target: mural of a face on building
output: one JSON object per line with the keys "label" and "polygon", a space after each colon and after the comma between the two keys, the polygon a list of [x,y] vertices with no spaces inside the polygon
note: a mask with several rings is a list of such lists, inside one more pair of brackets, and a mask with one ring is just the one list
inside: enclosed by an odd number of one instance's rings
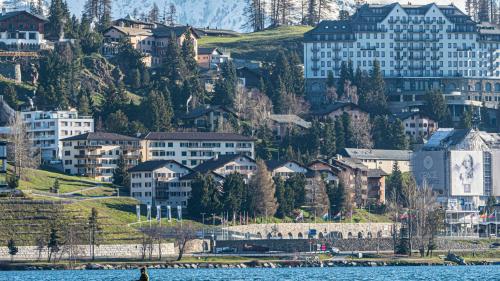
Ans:
{"label": "mural of a face on building", "polygon": [[457,173],[460,184],[461,183],[463,190],[464,193],[471,193],[471,186],[473,182],[474,178],[475,166],[473,157],[469,154],[466,154],[461,163],[457,163],[455,166],[455,172]]}

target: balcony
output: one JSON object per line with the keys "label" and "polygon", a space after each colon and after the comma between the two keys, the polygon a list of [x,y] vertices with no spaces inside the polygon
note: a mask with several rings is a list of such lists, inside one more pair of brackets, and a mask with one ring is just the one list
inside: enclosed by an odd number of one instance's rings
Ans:
{"label": "balcony", "polygon": [[313,52],[319,52],[320,48],[319,50],[319,47],[312,47],[311,50]]}
{"label": "balcony", "polygon": [[403,31],[403,29],[395,29],[394,32],[397,33],[402,33]]}
{"label": "balcony", "polygon": [[430,29],[431,33],[439,33],[440,30],[436,29],[431,29],[431,31]]}
{"label": "balcony", "polygon": [[337,56],[336,56],[332,58],[334,61],[340,61],[343,59],[341,57]]}
{"label": "balcony", "polygon": [[439,56],[431,56],[431,60],[438,60],[442,57]]}
{"label": "balcony", "polygon": [[425,66],[421,65],[410,65],[409,68],[411,70],[424,70],[425,68]]}
{"label": "balcony", "polygon": [[91,154],[83,155],[80,154],[73,156],[77,159],[96,159],[101,157],[104,155],[96,154]]}
{"label": "balcony", "polygon": [[408,47],[408,50],[413,51],[424,51],[425,49],[425,47],[423,46],[412,46]]}
{"label": "balcony", "polygon": [[445,21],[441,19],[442,20],[438,20],[437,23],[438,24],[445,24]]}
{"label": "balcony", "polygon": [[470,47],[459,47],[458,46],[457,51],[472,51],[472,47],[468,46]]}
{"label": "balcony", "polygon": [[404,58],[401,56],[395,56],[395,58],[394,56],[395,60],[401,60]]}
{"label": "balcony", "polygon": [[335,46],[331,49],[336,52],[341,51],[341,47],[339,46]]}
{"label": "balcony", "polygon": [[431,69],[434,70],[439,70],[440,68],[440,66],[438,65],[435,65],[431,66]]}
{"label": "balcony", "polygon": [[315,62],[320,60],[321,59],[317,56],[313,56],[311,59],[312,61],[316,61]]}
{"label": "balcony", "polygon": [[313,65],[311,68],[312,71],[317,71],[321,68],[318,66],[317,66]]}
{"label": "balcony", "polygon": [[402,51],[403,49],[403,47],[395,47],[394,50],[398,51]]}
{"label": "balcony", "polygon": [[83,164],[76,164],[75,167],[78,168],[88,168],[96,167],[100,167],[104,166],[100,163],[85,163]]}
{"label": "balcony", "polygon": [[78,149],[78,150],[82,149],[86,149],[91,150],[101,149],[103,147],[100,145],[77,145],[73,147],[75,148],[73,149]]}
{"label": "balcony", "polygon": [[421,56],[416,56],[410,55],[409,58],[409,60],[425,60],[425,57]]}
{"label": "balcony", "polygon": [[440,47],[434,46],[430,48],[432,52],[433,51],[439,51],[440,49]]}
{"label": "balcony", "polygon": [[403,66],[401,65],[396,65],[395,68],[397,70],[402,70],[403,68]]}

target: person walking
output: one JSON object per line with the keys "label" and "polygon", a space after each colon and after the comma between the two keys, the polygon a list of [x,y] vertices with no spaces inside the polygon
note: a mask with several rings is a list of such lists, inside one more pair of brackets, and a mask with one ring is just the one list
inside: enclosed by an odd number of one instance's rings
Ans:
{"label": "person walking", "polygon": [[146,267],[142,267],[140,271],[141,271],[141,275],[138,281],[149,281],[149,277],[146,270]]}

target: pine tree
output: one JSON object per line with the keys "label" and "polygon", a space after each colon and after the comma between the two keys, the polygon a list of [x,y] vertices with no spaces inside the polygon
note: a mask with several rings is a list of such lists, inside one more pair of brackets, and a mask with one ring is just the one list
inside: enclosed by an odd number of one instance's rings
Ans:
{"label": "pine tree", "polygon": [[201,218],[201,213],[214,214],[218,214],[221,209],[220,190],[220,186],[214,179],[212,175],[206,175],[198,174],[191,184],[191,195],[188,201],[187,207],[189,215],[195,218]]}
{"label": "pine tree", "polygon": [[18,101],[17,92],[15,88],[10,84],[7,84],[3,89],[3,94],[4,100],[11,108],[16,109],[17,109],[18,105]]}
{"label": "pine tree", "polygon": [[85,91],[81,90],[79,95],[77,104],[80,115],[87,116],[93,115],[90,107],[90,103],[88,95]]}
{"label": "pine tree", "polygon": [[213,100],[212,99],[213,104],[229,106],[233,106],[235,94],[236,93],[237,81],[236,69],[231,61],[221,63],[221,71],[220,76],[215,85],[214,90],[215,94]]}
{"label": "pine tree", "polygon": [[297,209],[302,207],[305,203],[306,191],[306,177],[302,174],[295,174],[285,180],[285,189],[286,195],[291,201],[291,210]]}
{"label": "pine tree", "polygon": [[113,184],[121,187],[128,188],[129,188],[130,184],[130,180],[128,170],[128,165],[124,155],[121,155],[117,162],[116,166],[117,166],[113,171]]}
{"label": "pine tree", "polygon": [[277,204],[278,202],[278,208],[276,214],[277,218],[282,218],[286,217],[289,212],[291,211],[290,208],[289,202],[286,194],[286,190],[285,183],[283,179],[283,178],[278,176],[274,178],[274,182],[276,187],[276,195],[275,193]]}
{"label": "pine tree", "polygon": [[159,8],[156,3],[153,3],[153,6],[148,15],[148,20],[153,23],[159,22],[160,12]]}
{"label": "pine tree", "polygon": [[170,39],[167,44],[164,60],[159,73],[164,76],[172,82],[182,81],[185,73],[186,72],[185,67],[184,61],[181,55],[181,51],[177,43],[177,39],[174,33],[172,33]]}
{"label": "pine tree", "polygon": [[229,211],[236,216],[239,212],[243,210],[244,193],[246,189],[246,186],[243,175],[238,173],[234,173],[229,175],[224,179],[223,188],[222,199],[221,197],[222,205],[224,210]]}
{"label": "pine tree", "polygon": [[335,121],[335,131],[336,141],[336,145],[337,153],[346,147],[345,136],[345,132],[343,123],[341,119],[339,118],[338,117]]}
{"label": "pine tree", "polygon": [[354,134],[351,122],[351,119],[350,115],[346,112],[344,112],[341,117],[343,128],[344,130],[345,146],[349,148],[356,147],[354,140]]}
{"label": "pine tree", "polygon": [[336,147],[336,141],[335,130],[334,125],[332,120],[328,120],[324,125],[323,142],[322,147],[321,145],[322,150],[322,154],[328,158],[333,157],[336,155],[337,148]]}
{"label": "pine tree", "polygon": [[326,82],[327,88],[334,88],[335,86],[335,81],[333,71],[329,70],[328,70],[327,74],[327,78]]}
{"label": "pine tree", "polygon": [[115,112],[110,114],[107,118],[105,123],[107,131],[120,134],[127,134],[129,130],[128,129],[129,121],[127,115],[125,115],[123,111],[119,110]]}
{"label": "pine tree", "polygon": [[163,95],[159,94],[157,91],[153,90],[149,94],[147,98],[143,103],[144,109],[144,123],[149,124],[149,128],[153,131],[162,132],[171,130],[171,122],[173,115],[170,99],[166,99]]}
{"label": "pine tree", "polygon": [[296,52],[292,52],[289,56],[290,75],[292,84],[292,90],[295,95],[301,97],[299,96],[304,96],[305,92],[305,83],[302,63],[297,53]]}
{"label": "pine tree", "polygon": [[131,80],[132,84],[131,84],[134,89],[140,89],[141,87],[141,75],[139,69],[135,68],[131,73]]}
{"label": "pine tree", "polygon": [[373,125],[372,136],[374,144],[374,147],[378,149],[390,149],[391,147],[391,143],[387,140],[392,138],[387,134],[390,133],[390,128],[389,121],[387,117],[388,116],[376,116],[373,120]]}
{"label": "pine tree", "polygon": [[194,75],[197,74],[198,70],[198,64],[196,60],[196,57],[194,47],[193,40],[191,36],[191,32],[187,31],[185,35],[185,38],[182,44],[181,52],[183,60],[185,64],[186,69],[190,72],[190,75]]}
{"label": "pine tree", "polygon": [[60,39],[64,36],[64,34],[68,32],[68,25],[70,21],[69,15],[69,11],[67,6],[63,0],[52,0],[49,9],[49,13],[48,22],[46,26],[47,37],[51,38]]}
{"label": "pine tree", "polygon": [[263,160],[257,160],[257,169],[256,174],[252,178],[250,183],[252,187],[253,191],[253,195],[255,199],[255,212],[256,216],[263,217],[263,216],[270,217],[274,216],[277,210],[278,206],[275,196],[275,185],[270,172],[268,171],[266,166]]}
{"label": "pine tree", "polygon": [[52,192],[58,194],[59,194],[60,188],[59,178],[58,180],[57,178],[54,182],[54,183],[52,187]]}
{"label": "pine tree", "polygon": [[408,149],[409,145],[409,142],[407,137],[405,133],[405,129],[403,124],[401,120],[400,119],[396,119],[390,126],[390,141],[392,145],[391,149],[400,150],[404,150]]}
{"label": "pine tree", "polygon": [[343,61],[342,61],[341,65],[340,76],[337,85],[337,93],[339,97],[339,98],[343,96],[344,96],[345,90],[345,85],[348,80],[349,82],[349,72],[347,62]]}
{"label": "pine tree", "polygon": [[246,5],[244,9],[244,16],[246,17],[246,21],[242,27],[253,30],[255,32],[264,30],[265,26],[266,11],[265,2],[264,0],[246,0]]}
{"label": "pine tree", "polygon": [[307,13],[306,17],[306,22],[308,25],[315,26],[319,21],[319,17],[318,13],[319,9],[319,1],[321,0],[308,0]]}
{"label": "pine tree", "polygon": [[59,252],[60,250],[60,237],[57,232],[57,230],[55,227],[51,227],[49,236],[49,240],[47,246],[49,254],[48,255],[48,262],[50,262],[53,255],[54,254]]}
{"label": "pine tree", "polygon": [[445,100],[441,91],[429,91],[424,95],[424,100],[423,113],[430,117],[432,119],[438,122],[442,127],[446,123],[449,116],[449,111]]}
{"label": "pine tree", "polygon": [[473,128],[473,115],[474,115],[472,110],[471,107],[470,107],[463,111],[462,117],[460,121],[460,127],[465,129],[469,129]]}

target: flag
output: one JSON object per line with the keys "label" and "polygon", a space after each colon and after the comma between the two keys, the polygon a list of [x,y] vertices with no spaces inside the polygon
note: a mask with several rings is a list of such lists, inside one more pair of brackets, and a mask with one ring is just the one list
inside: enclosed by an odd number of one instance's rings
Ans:
{"label": "flag", "polygon": [[485,213],[483,214],[482,215],[481,213],[480,218],[485,219],[483,218],[487,218],[488,215]]}
{"label": "flag", "polygon": [[137,221],[139,222],[141,221],[141,217],[140,213],[141,213],[140,209],[140,205],[136,205],[136,207]]}
{"label": "flag", "polygon": [[182,206],[178,205],[177,208],[178,219],[179,221],[182,220]]}
{"label": "flag", "polygon": [[147,207],[147,221],[151,221],[151,205],[148,204]]}
{"label": "flag", "polygon": [[157,205],[156,208],[157,208],[156,219],[158,222],[161,221],[161,205]]}
{"label": "flag", "polygon": [[172,219],[171,209],[171,207],[169,204],[167,207],[167,218],[170,223]]}

